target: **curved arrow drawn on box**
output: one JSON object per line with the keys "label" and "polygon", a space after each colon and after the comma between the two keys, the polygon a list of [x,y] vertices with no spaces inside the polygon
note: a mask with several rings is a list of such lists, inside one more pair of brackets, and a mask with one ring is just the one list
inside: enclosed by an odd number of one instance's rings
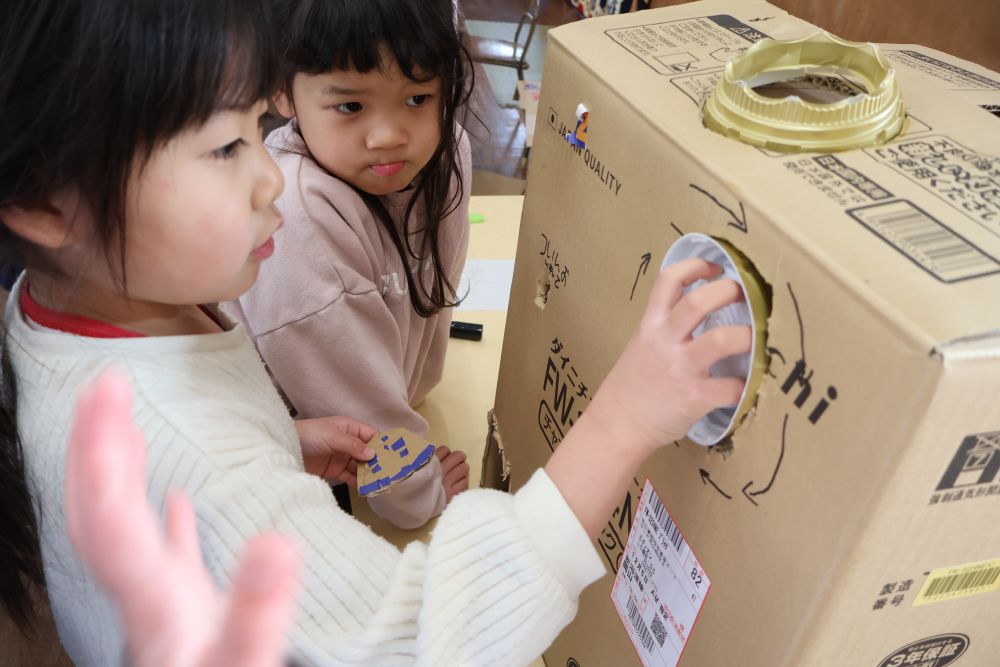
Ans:
{"label": "curved arrow drawn on box", "polygon": [[732,497],[724,491],[712,480],[708,471],[704,469],[699,469],[699,473],[703,484],[709,484],[720,494],[728,500],[732,500]]}
{"label": "curved arrow drawn on box", "polygon": [[783,421],[781,440],[781,446],[779,456],[770,480],[766,486],[759,490],[755,491],[747,491],[754,484],[753,480],[749,482],[743,487],[742,491],[745,497],[756,506],[758,505],[754,497],[765,494],[771,490],[780,469],[785,451],[785,442],[788,416],[787,412]]}
{"label": "curved arrow drawn on box", "polygon": [[629,301],[633,300],[635,291],[640,277],[646,273],[651,260],[651,253],[648,252],[642,255],[641,260],[632,289],[630,294]]}
{"label": "curved arrow drawn on box", "polygon": [[739,202],[740,215],[738,217],[733,210],[723,204],[712,194],[692,183],[689,186],[707,197],[717,206],[728,213],[731,219],[727,224],[744,233],[748,232],[745,210],[742,202]]}

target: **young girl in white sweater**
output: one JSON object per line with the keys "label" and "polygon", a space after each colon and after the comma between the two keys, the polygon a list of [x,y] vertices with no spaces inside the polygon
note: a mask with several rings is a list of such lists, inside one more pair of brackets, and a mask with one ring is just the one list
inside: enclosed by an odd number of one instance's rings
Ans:
{"label": "young girl in white sweater", "polygon": [[150,503],[162,513],[170,489],[181,489],[193,502],[204,563],[217,581],[224,582],[246,542],[257,532],[275,530],[289,537],[301,551],[303,581],[291,634],[292,657],[302,664],[402,665],[525,664],[541,653],[574,614],[579,592],[605,572],[592,542],[641,462],[715,406],[737,403],[742,381],[710,378],[707,371],[718,359],[750,349],[748,328],[717,329],[692,341],[690,332],[711,311],[739,298],[736,283],[719,279],[685,296],[684,284],[718,275],[718,268],[697,260],[680,264],[659,277],[642,324],[586,411],[552,457],[515,496],[482,490],[460,494],[442,515],[429,545],[414,543],[401,553],[338,508],[324,480],[311,473],[323,440],[297,429],[242,325],[229,323],[211,304],[240,297],[275,250],[273,235],[281,223],[274,206],[283,180],[260,140],[259,118],[276,85],[267,9],[260,0],[176,0],[88,3],[78,0],[8,0],[0,5],[0,248],[27,267],[10,294],[6,313],[0,424],[0,596],[12,615],[28,622],[32,589],[45,585],[63,645],[77,666],[119,662],[123,639],[119,616],[71,548],[64,509],[65,450],[77,391],[110,366],[118,369],[135,389],[131,415],[149,444],[146,475]]}
{"label": "young girl in white sweater", "polygon": [[[458,123],[471,89],[471,64],[454,21],[453,0],[275,0],[274,7],[282,57],[282,84],[274,104],[291,122],[269,134],[265,144],[284,174],[286,189],[276,202],[286,224],[275,236],[283,251],[264,265],[257,283],[240,298],[236,317],[242,320],[286,398],[302,418],[343,413],[382,430],[402,426],[427,438],[427,422],[414,408],[442,378],[452,311],[468,245],[471,160],[468,136]],[[468,467],[463,455],[438,448],[439,457],[387,493],[368,499],[374,512],[403,528],[415,528],[441,512],[454,494],[468,487]]]}

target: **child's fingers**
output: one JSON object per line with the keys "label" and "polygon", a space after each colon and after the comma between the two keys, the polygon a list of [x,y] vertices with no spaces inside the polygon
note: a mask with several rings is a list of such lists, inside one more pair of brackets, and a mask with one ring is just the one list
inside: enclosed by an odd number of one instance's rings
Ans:
{"label": "child's fingers", "polygon": [[257,537],[249,543],[234,581],[219,640],[211,651],[209,659],[204,662],[207,667],[225,667],[231,665],[246,667],[277,667],[283,664],[287,641],[287,632],[292,619],[298,564],[298,558],[288,541],[274,533]]}
{"label": "child's fingers", "polygon": [[200,548],[197,536],[196,520],[193,508],[188,498],[182,493],[173,489],[168,492],[165,534],[169,548],[181,558],[188,568],[200,569],[202,562]]}
{"label": "child's fingers", "polygon": [[[470,466],[466,463],[464,453],[457,452],[452,455],[455,456],[455,460],[450,459],[444,467],[443,480],[446,487],[453,485],[463,479],[467,480],[470,472]],[[458,458],[459,453],[462,458]]]}
{"label": "child's fingers", "polygon": [[81,524],[86,518],[81,513],[80,497],[84,495],[79,489],[81,483],[77,481],[78,475],[85,475],[83,459],[86,448],[93,439],[88,436],[92,426],[91,387],[83,387],[78,394],[67,450],[67,466],[65,484],[65,508],[69,533],[74,544],[78,544],[78,537],[83,528]]}
{"label": "child's fingers", "polygon": [[444,445],[440,445],[436,447],[434,454],[442,463],[451,453],[451,449]]}
{"label": "child's fingers", "polygon": [[742,396],[745,384],[742,378],[726,377],[704,379],[700,396],[704,402],[703,408],[705,413],[719,407],[734,406],[738,404]]}
{"label": "child's fingers", "polygon": [[733,355],[749,353],[752,347],[753,337],[751,327],[747,326],[721,326],[709,330],[697,337],[688,345],[690,361],[699,372],[707,373],[711,366],[723,358]]}
{"label": "child's fingers", "polygon": [[441,462],[442,466],[442,469],[446,471],[460,465],[465,462],[467,457],[465,453],[461,451],[453,451]]}
{"label": "child's fingers", "polygon": [[362,422],[355,422],[356,426],[356,431],[355,435],[366,443],[370,441],[378,434],[378,430],[372,426]]}
{"label": "child's fingers", "polygon": [[352,436],[349,443],[345,443],[345,451],[354,461],[368,462],[375,456],[375,452],[368,446],[366,441]]}
{"label": "child's fingers", "polygon": [[670,339],[678,341],[687,339],[695,328],[711,313],[741,298],[742,292],[739,286],[734,280],[722,279],[701,286],[689,292],[681,298],[671,312],[669,320]]}
{"label": "child's fingers", "polygon": [[689,258],[667,267],[660,272],[650,294],[647,310],[655,312],[665,312],[669,310],[681,299],[685,287],[700,279],[709,279],[721,274],[722,268],[701,258]]}
{"label": "child's fingers", "polygon": [[141,470],[137,471],[130,464],[133,460],[129,450],[143,443],[136,441],[136,433],[131,423],[131,392],[126,381],[114,372],[106,372],[93,383],[79,402],[69,443],[67,478],[68,493],[67,498],[71,535],[83,552],[90,543],[100,548],[95,532],[117,532],[108,520],[119,520],[123,513],[127,515],[136,503],[138,493],[145,509],[144,479]]}

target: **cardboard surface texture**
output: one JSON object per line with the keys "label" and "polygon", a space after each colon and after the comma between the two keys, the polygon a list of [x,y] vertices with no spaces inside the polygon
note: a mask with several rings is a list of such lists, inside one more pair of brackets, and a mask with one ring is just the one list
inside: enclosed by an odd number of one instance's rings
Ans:
{"label": "cardboard surface texture", "polygon": [[[767,344],[771,362],[755,408],[727,442],[709,449],[684,441],[669,445],[647,462],[595,545],[613,574],[584,591],[577,616],[544,656],[549,667],[631,665],[780,667],[789,666],[999,664],[1000,487],[1000,120],[979,108],[1000,103],[1000,75],[920,46],[889,45],[908,115],[902,134],[885,146],[825,154],[777,154],[733,141],[702,127],[701,106],[727,60],[764,36],[796,39],[817,29],[760,0],[705,2],[581,22],[551,31],[492,424],[515,491],[549,457],[591,398],[637,324],[665,250],[683,233],[698,232],[726,240],[751,261],[773,293]],[[585,132],[576,132],[581,103],[588,111]],[[584,137],[583,147],[569,144],[565,135]]]}
{"label": "cardboard surface texture", "polygon": [[411,475],[429,462],[435,450],[435,446],[414,433],[402,428],[398,428],[378,433],[367,445],[377,454],[371,461],[358,466],[358,493],[362,496],[371,496],[392,491],[393,486]]}

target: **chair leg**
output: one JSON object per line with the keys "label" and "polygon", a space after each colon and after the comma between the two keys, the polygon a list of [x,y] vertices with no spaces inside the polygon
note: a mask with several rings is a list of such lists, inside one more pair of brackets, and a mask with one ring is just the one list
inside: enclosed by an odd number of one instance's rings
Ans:
{"label": "chair leg", "polygon": [[[524,81],[524,78],[523,74],[524,70],[520,67],[516,67],[517,76],[519,81]],[[514,96],[514,100],[519,100],[519,89],[515,86]]]}

